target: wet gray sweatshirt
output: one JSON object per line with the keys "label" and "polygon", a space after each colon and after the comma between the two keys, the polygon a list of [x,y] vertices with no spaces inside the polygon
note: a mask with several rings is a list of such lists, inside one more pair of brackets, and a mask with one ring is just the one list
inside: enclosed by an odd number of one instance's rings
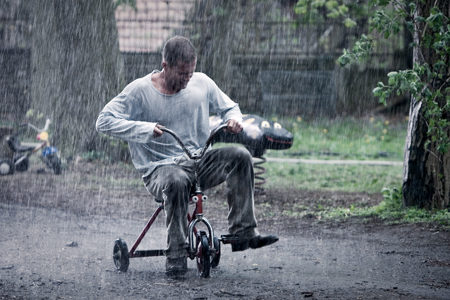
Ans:
{"label": "wet gray sweatshirt", "polygon": [[159,137],[153,137],[153,132],[156,124],[160,124],[176,132],[190,151],[197,151],[203,147],[209,135],[209,117],[211,113],[219,114],[224,121],[234,119],[241,122],[242,116],[238,105],[219,89],[212,79],[203,73],[195,72],[185,89],[173,95],[165,95],[158,91],[151,82],[151,75],[160,71],[155,70],[150,74],[131,83],[117,96],[110,101],[99,114],[96,124],[97,131],[122,139],[128,142],[132,160],[135,167],[146,176],[152,172],[158,165],[176,163],[183,159],[183,151],[171,135],[165,134]]}

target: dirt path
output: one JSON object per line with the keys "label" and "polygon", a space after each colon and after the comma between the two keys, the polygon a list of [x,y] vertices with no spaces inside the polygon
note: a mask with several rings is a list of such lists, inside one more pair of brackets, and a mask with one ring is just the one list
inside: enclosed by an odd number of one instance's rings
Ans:
{"label": "dirt path", "polygon": [[[280,235],[280,242],[270,247],[233,254],[228,246],[223,246],[221,262],[208,279],[197,278],[194,261],[188,261],[189,272],[184,278],[174,279],[167,278],[164,273],[164,257],[132,259],[128,273],[115,272],[112,260],[112,246],[115,239],[122,236],[131,245],[145,223],[148,212],[142,209],[142,203],[148,203],[148,197],[135,191],[137,187],[117,184],[118,177],[135,176],[131,173],[118,175],[112,180],[91,182],[87,174],[102,175],[95,172],[111,174],[112,170],[99,170],[83,166],[83,176],[79,176],[78,170],[72,170],[59,177],[49,174],[40,174],[39,181],[29,179],[37,175],[31,172],[1,178],[0,223],[0,299],[125,299],[327,299],[450,299],[450,233],[435,227],[412,225],[384,225],[374,220],[362,223],[359,219],[339,223],[321,222],[307,217],[299,219],[282,217],[278,210],[271,215],[267,209],[268,199],[256,199],[261,232],[272,232]],[[309,201],[331,199],[335,202],[374,201],[372,196],[360,194],[332,194],[300,191],[283,194],[276,192],[282,207],[292,205],[292,200],[308,206]],[[223,198],[217,197],[217,203],[206,208],[217,232],[225,233]],[[143,248],[163,247],[165,234],[162,217],[143,242]],[[106,193],[108,183],[113,181],[115,188]],[[269,190],[269,199],[274,198]]]}
{"label": "dirt path", "polygon": [[284,158],[268,157],[266,161],[271,162],[296,163],[313,164],[317,164],[322,165],[320,164],[335,165],[371,165],[394,166],[400,166],[404,163],[400,161],[368,160],[335,160],[337,159],[330,160],[308,159],[288,158]]}

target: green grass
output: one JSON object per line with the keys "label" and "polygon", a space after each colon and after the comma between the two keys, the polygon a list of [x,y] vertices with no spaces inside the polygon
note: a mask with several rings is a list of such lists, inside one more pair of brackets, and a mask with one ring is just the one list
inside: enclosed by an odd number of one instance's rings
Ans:
{"label": "green grass", "polygon": [[282,126],[294,134],[294,141],[293,145],[290,149],[282,151],[271,150],[267,152],[267,156],[283,156],[309,158],[334,159],[353,159],[376,160],[402,160],[407,129],[407,120],[403,119],[391,120],[379,117],[362,118],[360,119],[351,118],[327,120],[304,121],[300,117],[296,118],[273,119],[278,121]]}
{"label": "green grass", "polygon": [[[294,135],[294,142],[292,148],[285,150],[268,150],[264,157],[275,157],[329,160],[378,160],[401,161],[403,157],[404,145],[407,128],[407,119],[390,120],[379,117],[358,119],[351,118],[328,120],[305,121],[300,118],[286,118],[282,119],[272,118]],[[385,186],[396,186],[402,182],[402,165],[389,166],[369,165],[330,165],[316,164],[267,162],[263,165],[266,170],[265,177],[267,181],[265,187],[289,187],[298,189],[357,192],[380,193]],[[220,147],[227,144],[219,144],[214,147]]]}
{"label": "green grass", "polygon": [[378,166],[356,165],[320,165],[300,163],[296,164],[267,162],[263,165],[266,169],[266,188],[277,187],[293,187],[299,189],[336,191],[357,192],[380,193],[384,187],[389,186],[397,185],[401,182],[402,174],[402,166]]}
{"label": "green grass", "polygon": [[324,219],[345,219],[351,217],[362,217],[360,218],[376,217],[390,224],[411,223],[432,223],[441,225],[446,229],[450,229],[450,210],[433,210],[431,211],[415,207],[403,207],[400,189],[396,188],[390,189],[383,189],[383,194],[384,200],[376,206],[368,207],[332,208],[323,209],[315,215]]}

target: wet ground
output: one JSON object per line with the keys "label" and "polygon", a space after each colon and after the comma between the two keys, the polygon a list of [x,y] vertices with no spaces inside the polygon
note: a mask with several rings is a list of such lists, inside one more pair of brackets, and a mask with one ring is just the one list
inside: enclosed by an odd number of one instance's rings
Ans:
{"label": "wet ground", "polygon": [[[113,241],[119,237],[124,238],[130,247],[145,224],[146,219],[156,205],[148,195],[134,171],[122,165],[102,166],[79,162],[59,176],[33,168],[26,172],[0,178],[0,299],[115,299],[119,298],[148,299],[450,299],[450,233],[435,225],[386,225],[375,219],[366,220],[352,219],[342,222],[323,221],[303,212],[318,206],[361,206],[374,205],[381,200],[380,195],[287,190],[267,190],[265,196],[256,196],[256,208],[261,233],[276,233],[281,237],[278,243],[262,249],[233,253],[228,245],[223,245],[220,266],[212,271],[210,278],[205,279],[197,277],[195,261],[188,261],[189,271],[185,277],[173,279],[164,275],[164,257],[132,258],[127,274],[115,271],[112,259]],[[226,208],[223,191],[221,187],[209,192],[210,200],[205,206],[206,214],[218,234],[226,232]],[[141,249],[164,248],[165,235],[164,222],[161,216],[143,241]]]}

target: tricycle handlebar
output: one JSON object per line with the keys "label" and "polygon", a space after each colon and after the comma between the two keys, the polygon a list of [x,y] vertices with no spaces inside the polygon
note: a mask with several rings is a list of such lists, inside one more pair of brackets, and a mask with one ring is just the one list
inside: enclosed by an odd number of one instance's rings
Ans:
{"label": "tricycle handlebar", "polygon": [[167,128],[163,127],[159,128],[164,132],[166,132],[175,138],[175,139],[181,147],[182,149],[190,159],[199,159],[203,156],[207,149],[210,145],[215,135],[222,129],[227,127],[227,124],[222,124],[212,130],[210,135],[206,142],[206,143],[199,155],[192,154],[186,147],[184,144],[175,132]]}
{"label": "tricycle handlebar", "polygon": [[47,118],[45,124],[43,128],[41,129],[34,125],[30,123],[23,123],[19,125],[20,128],[24,127],[28,127],[34,130],[39,133],[43,132],[48,130],[50,123],[51,125],[51,120]]}

